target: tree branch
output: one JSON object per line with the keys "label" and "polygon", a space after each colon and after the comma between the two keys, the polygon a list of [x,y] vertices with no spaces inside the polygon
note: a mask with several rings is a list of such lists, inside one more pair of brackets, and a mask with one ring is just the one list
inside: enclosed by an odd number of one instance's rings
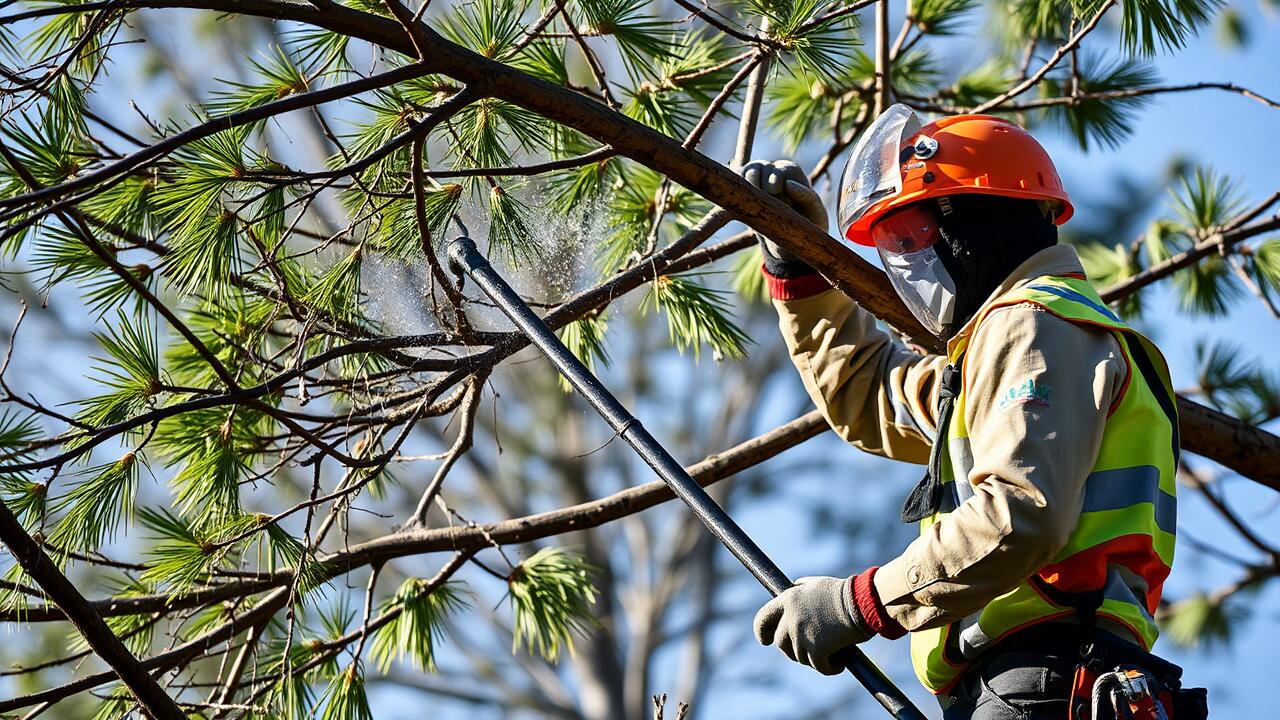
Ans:
{"label": "tree branch", "polygon": [[72,623],[94,651],[114,672],[106,674],[116,676],[126,686],[149,715],[157,720],[186,720],[186,716],[105,623],[100,615],[28,534],[4,502],[0,499],[0,538],[23,569],[40,587],[56,605],[59,613]]}
{"label": "tree branch", "polygon": [[[370,541],[320,559],[324,567],[343,572],[370,562],[390,560],[401,556],[452,549],[478,549],[490,546],[490,539],[504,545],[517,544],[592,527],[640,512],[675,498],[664,482],[654,481],[584,503],[472,528],[451,527],[408,531]],[[689,466],[688,471],[701,485],[708,486],[767,460],[822,433],[827,427],[818,410]],[[104,616],[129,615],[193,608],[286,585],[291,580],[294,570],[279,570],[267,578],[236,582],[183,594],[129,597],[93,602],[93,607]],[[47,605],[34,605],[22,611],[0,611],[0,621],[24,620],[30,622],[54,621],[63,619],[57,608]]]}
{"label": "tree branch", "polygon": [[1230,248],[1240,241],[1265,233],[1280,229],[1280,213],[1267,220],[1226,232],[1216,232],[1201,240],[1192,247],[1142,271],[1103,290],[1100,294],[1101,299],[1108,303],[1116,302],[1151,284],[1193,264],[1204,257]]}
{"label": "tree branch", "polygon": [[1036,85],[1064,58],[1077,48],[1086,35],[1095,29],[1105,14],[1114,4],[1116,0],[1107,0],[1099,8],[1088,22],[1064,44],[1059,47],[1044,65],[1039,68],[1036,72],[1009,90],[981,104],[973,109],[974,113],[983,113],[999,106],[1008,100],[1021,94]]}

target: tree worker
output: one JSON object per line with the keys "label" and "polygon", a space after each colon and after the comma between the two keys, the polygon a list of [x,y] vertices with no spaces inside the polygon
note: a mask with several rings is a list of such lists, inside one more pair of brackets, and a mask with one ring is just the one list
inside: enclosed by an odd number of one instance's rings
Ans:
{"label": "tree worker", "polygon": [[[922,325],[946,344],[946,356],[915,353],[877,327],[874,319],[797,257],[762,236],[764,271],[787,347],[809,395],[840,438],[866,451],[928,467],[902,507],[902,521],[920,523],[920,534],[898,557],[847,578],[807,577],[763,607],[754,618],[758,640],[827,675],[840,672],[836,652],[877,635],[894,639],[910,632],[912,665],[924,686],[939,697],[946,718],[1053,720],[1086,716],[1094,678],[1122,663],[1137,668],[1158,687],[1167,710],[1181,670],[1147,653],[1159,633],[1153,618],[1173,559],[1176,516],[1175,475],[1179,446],[1174,398],[1165,361],[1152,343],[1116,318],[1087,280],[1074,249],[1057,242],[1057,229],[1074,211],[1050,157],[1031,135],[1005,119],[976,115],[949,116],[924,126],[910,108],[894,104],[865,131],[848,162],[840,187],[839,226],[844,238],[876,249],[899,296]],[[800,168],[789,161],[754,161],[742,170],[749,183],[788,202],[818,228],[827,229],[827,211]]]}

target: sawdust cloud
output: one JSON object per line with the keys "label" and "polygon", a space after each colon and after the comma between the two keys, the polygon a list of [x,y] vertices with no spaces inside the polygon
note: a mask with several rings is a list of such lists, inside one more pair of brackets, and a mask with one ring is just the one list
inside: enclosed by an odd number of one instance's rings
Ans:
{"label": "sawdust cloud", "polygon": [[[605,225],[604,201],[595,201],[568,213],[532,205],[527,217],[533,256],[513,263],[505,251],[488,249],[489,215],[484,203],[466,202],[457,215],[469,233],[502,276],[525,298],[540,303],[557,303],[599,281],[599,272],[595,265],[595,254],[608,231]],[[403,261],[369,255],[362,269],[362,289],[368,300],[368,316],[379,324],[385,334],[404,335],[434,332],[441,329],[432,312],[430,271],[424,260]],[[478,329],[492,330],[509,329],[511,323],[468,282],[464,291],[471,300],[467,314]],[[462,233],[456,223],[450,223],[444,237],[436,239],[437,252],[443,257],[443,246]],[[443,303],[443,292],[436,287],[436,303]],[[529,204],[533,193],[527,193],[521,200]]]}

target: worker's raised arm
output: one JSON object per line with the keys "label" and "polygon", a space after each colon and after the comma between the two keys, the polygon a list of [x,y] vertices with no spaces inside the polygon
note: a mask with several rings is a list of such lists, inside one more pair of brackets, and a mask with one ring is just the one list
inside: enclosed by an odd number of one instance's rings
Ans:
{"label": "worker's raised arm", "polygon": [[[926,464],[936,426],[937,388],[945,358],[912,353],[876,326],[874,318],[828,284],[815,270],[761,235],[767,285],[778,311],[781,332],[807,391],[832,428],[847,441],[867,451],[914,463]],[[828,228],[827,210],[800,167],[789,161],[756,161],[742,168],[745,180],[790,204],[802,215],[824,231]]]}
{"label": "worker's raised arm", "polygon": [[805,284],[825,283],[819,275],[810,280],[768,277],[781,332],[807,393],[839,436],[863,450],[914,463],[927,464],[935,430],[939,380],[946,363],[944,356],[914,354],[877,326],[874,318],[839,291],[831,288],[805,295]]}

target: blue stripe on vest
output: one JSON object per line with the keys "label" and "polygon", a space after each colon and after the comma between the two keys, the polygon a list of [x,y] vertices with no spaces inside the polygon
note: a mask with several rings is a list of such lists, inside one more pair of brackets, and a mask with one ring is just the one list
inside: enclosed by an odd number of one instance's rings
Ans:
{"label": "blue stripe on vest", "polygon": [[1098,471],[1091,474],[1086,482],[1083,512],[1094,512],[1121,509],[1140,503],[1153,503],[1157,527],[1170,534],[1175,534],[1177,499],[1159,487],[1160,473],[1156,467],[1149,465]]}
{"label": "blue stripe on vest", "polygon": [[1088,297],[1072,289],[1045,285],[1030,285],[1028,289],[1049,293],[1065,299],[1077,302],[1085,305],[1098,312],[1114,322],[1121,322],[1108,308],[1094,301]]}

